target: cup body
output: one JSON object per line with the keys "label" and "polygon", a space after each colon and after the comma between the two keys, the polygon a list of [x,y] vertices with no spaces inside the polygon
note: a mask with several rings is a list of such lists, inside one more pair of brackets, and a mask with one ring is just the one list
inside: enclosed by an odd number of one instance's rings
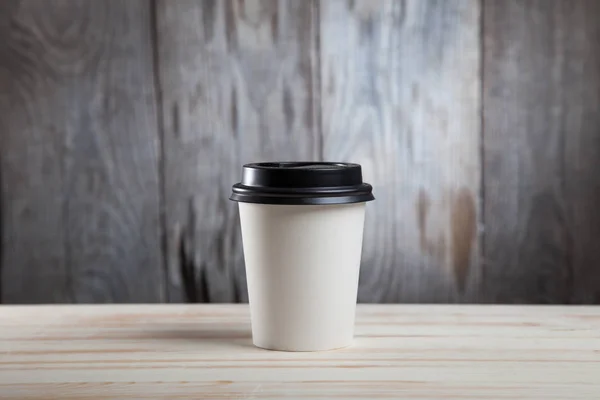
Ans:
{"label": "cup body", "polygon": [[365,213],[365,203],[319,205],[290,205],[245,203],[240,201],[239,206],[251,317],[253,343],[260,348],[288,351],[314,351],[336,349],[352,344]]}

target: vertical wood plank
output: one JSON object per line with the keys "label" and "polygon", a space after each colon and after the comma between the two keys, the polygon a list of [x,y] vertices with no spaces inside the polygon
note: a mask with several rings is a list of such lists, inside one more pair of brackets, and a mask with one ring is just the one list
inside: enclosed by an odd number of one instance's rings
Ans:
{"label": "vertical wood plank", "polygon": [[324,159],[353,161],[363,164],[365,179],[374,185],[375,202],[368,208],[359,297],[360,301],[423,302],[465,301],[475,298],[479,283],[478,235],[480,178],[480,54],[479,47],[480,6],[478,1],[462,1],[458,2],[409,0],[403,1],[334,0],[321,2],[321,61],[324,149]]}
{"label": "vertical wood plank", "polygon": [[162,113],[164,124],[165,183],[164,188],[167,232],[167,256],[171,301],[214,302],[247,301],[245,277],[237,205],[228,200],[232,184],[241,178],[241,164],[248,162],[289,159],[317,159],[319,154],[316,61],[316,22],[313,1],[254,0],[200,1],[174,1],[160,0],[157,7],[160,82],[162,89]]}
{"label": "vertical wood plank", "polygon": [[489,1],[484,2],[485,58],[484,111],[485,223],[485,299],[492,302],[561,303],[577,302],[590,303],[600,301],[600,250],[597,243],[600,233],[600,112],[600,3],[593,1],[530,0],[505,2]]}
{"label": "vertical wood plank", "polygon": [[2,221],[2,302],[14,303],[69,302],[153,302],[162,300],[164,292],[159,217],[158,142],[155,112],[149,2],[140,0],[68,1],[2,1],[0,31],[0,158]]}

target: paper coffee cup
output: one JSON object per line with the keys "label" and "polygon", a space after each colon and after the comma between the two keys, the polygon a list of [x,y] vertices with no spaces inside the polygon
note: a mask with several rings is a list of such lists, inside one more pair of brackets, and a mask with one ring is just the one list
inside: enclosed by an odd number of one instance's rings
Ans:
{"label": "paper coffee cup", "polygon": [[352,344],[366,202],[374,199],[371,186],[363,182],[360,165],[344,163],[300,162],[246,164],[243,168],[242,181],[233,186],[232,200],[239,202],[239,206],[251,317],[253,343],[260,348],[290,351],[317,351],[345,347]]}

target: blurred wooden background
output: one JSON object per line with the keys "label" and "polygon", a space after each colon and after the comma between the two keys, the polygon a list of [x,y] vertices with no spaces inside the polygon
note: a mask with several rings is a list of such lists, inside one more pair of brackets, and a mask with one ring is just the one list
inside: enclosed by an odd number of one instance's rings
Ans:
{"label": "blurred wooden background", "polygon": [[600,303],[600,1],[594,0],[225,0],[5,0],[0,3],[0,300],[5,303],[106,302],[221,302],[246,301],[244,268],[236,205],[228,201],[231,185],[239,179],[243,162],[271,160],[336,160],[362,163],[366,180],[374,185],[377,202],[369,203],[359,297],[362,302]]}

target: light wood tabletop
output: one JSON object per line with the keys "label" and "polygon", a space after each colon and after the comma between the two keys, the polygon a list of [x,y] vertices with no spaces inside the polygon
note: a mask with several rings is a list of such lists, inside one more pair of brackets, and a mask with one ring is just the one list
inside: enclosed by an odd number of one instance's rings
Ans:
{"label": "light wood tabletop", "polygon": [[420,399],[600,399],[600,307],[552,306],[395,305],[359,305],[354,346],[334,351],[303,353],[277,352],[258,349],[252,346],[248,305],[137,305],[85,306],[0,306],[0,398],[39,399],[172,398],[201,399],[359,398]]}

